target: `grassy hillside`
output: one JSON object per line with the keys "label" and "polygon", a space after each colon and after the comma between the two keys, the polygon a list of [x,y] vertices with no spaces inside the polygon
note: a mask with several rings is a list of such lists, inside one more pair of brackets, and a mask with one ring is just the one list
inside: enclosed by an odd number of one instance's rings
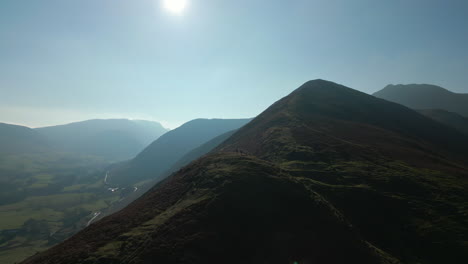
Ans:
{"label": "grassy hillside", "polygon": [[[302,256],[307,253],[317,263],[342,263],[346,260],[364,263],[398,263],[396,260],[365,242],[335,208],[319,195],[306,187],[296,179],[282,172],[280,168],[255,158],[228,153],[205,158],[196,162],[196,166],[191,166],[183,170],[153,191],[148,193],[129,207],[110,218],[106,218],[74,237],[65,244],[49,251],[57,255],[37,259],[31,263],[138,263],[146,261],[170,263],[215,263],[221,259],[223,263],[256,262],[264,263],[288,263],[305,261]],[[83,250],[91,252],[82,258],[76,257],[82,254]],[[341,254],[331,254],[338,249]],[[107,239],[114,236],[112,242]],[[311,246],[317,250],[310,251]]]}

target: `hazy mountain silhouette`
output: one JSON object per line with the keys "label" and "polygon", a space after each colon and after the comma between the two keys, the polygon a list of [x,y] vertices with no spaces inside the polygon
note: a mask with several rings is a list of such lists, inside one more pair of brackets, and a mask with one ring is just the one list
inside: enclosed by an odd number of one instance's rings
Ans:
{"label": "hazy mountain silhouette", "polygon": [[30,128],[22,126],[0,123],[0,154],[11,154],[32,153],[48,151],[50,147],[46,138],[42,135],[36,131]]}
{"label": "hazy mountain silhouette", "polygon": [[403,106],[380,99],[331,82],[318,80],[308,82],[286,97],[280,100],[235,133],[205,157],[193,162],[157,185],[125,209],[92,225],[65,242],[24,262],[31,263],[279,263],[466,263],[468,259],[467,237],[468,165],[468,141],[465,135]]}
{"label": "hazy mountain silhouette", "polygon": [[414,109],[442,109],[451,112],[455,112],[468,118],[468,94],[457,94],[438,86],[425,84],[411,84],[409,85],[388,85],[383,89],[373,94],[375,96],[383,99],[401,104]]}
{"label": "hazy mountain silhouette", "polygon": [[418,112],[437,121],[446,125],[454,128],[468,135],[468,118],[456,113],[451,112],[439,109],[427,109],[425,110],[418,110]]}
{"label": "hazy mountain silhouette", "polygon": [[121,184],[132,183],[147,179],[158,179],[166,174],[176,162],[193,149],[222,134],[232,130],[237,129],[250,121],[250,119],[196,119],[186,123],[162,136],[147,147],[132,160],[119,166],[111,171],[109,179],[113,184]]}
{"label": "hazy mountain silhouette", "polygon": [[192,150],[185,155],[181,158],[169,169],[168,173],[174,172],[185,166],[191,162],[207,154],[234,134],[237,130],[238,129],[236,129],[223,134],[212,139],[200,146]]}
{"label": "hazy mountain silhouette", "polygon": [[66,152],[72,152],[82,154],[93,155],[103,157],[110,160],[126,160],[134,157],[149,144],[168,131],[158,123],[149,121],[120,119],[115,119],[101,120],[98,119],[94,120],[90,120],[63,125],[40,128],[35,129],[42,134],[60,150]]}

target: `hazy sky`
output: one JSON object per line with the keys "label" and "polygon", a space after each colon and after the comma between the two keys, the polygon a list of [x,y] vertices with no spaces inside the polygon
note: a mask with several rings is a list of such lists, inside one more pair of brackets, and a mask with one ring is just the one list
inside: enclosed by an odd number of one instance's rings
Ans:
{"label": "hazy sky", "polygon": [[188,120],[200,117],[234,118],[255,116],[271,104],[309,79],[328,79],[371,94],[390,83],[430,83],[440,85],[454,91],[468,93],[468,1],[462,0],[190,0],[185,10],[178,15],[162,8],[161,0],[0,0],[0,121],[35,126],[63,123],[92,118],[122,117],[158,120],[168,127],[174,127]]}

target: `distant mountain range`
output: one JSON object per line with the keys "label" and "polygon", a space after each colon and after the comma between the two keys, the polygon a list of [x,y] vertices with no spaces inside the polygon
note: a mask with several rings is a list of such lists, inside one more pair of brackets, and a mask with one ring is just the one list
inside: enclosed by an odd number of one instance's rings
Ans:
{"label": "distant mountain range", "polygon": [[15,125],[0,123],[0,154],[11,154],[34,153],[41,152],[49,150],[50,146],[46,138],[40,133],[34,130],[27,127]]}
{"label": "distant mountain range", "polygon": [[[348,263],[468,263],[468,208],[468,137],[459,131],[401,105],[383,100],[328,81],[316,80],[308,82],[284,98],[275,103],[257,117],[225,139],[207,155],[191,163],[158,184],[128,207],[95,223],[61,244],[28,259],[22,263],[109,263],[273,263],[325,263],[329,264]],[[133,161],[139,165],[159,173],[170,167],[164,153],[176,160],[169,143],[170,132],[161,138],[161,143],[154,142]],[[174,147],[180,157],[184,155],[179,147]],[[236,128],[232,126],[224,132],[217,130],[220,135]]]}
{"label": "distant mountain range", "polygon": [[168,131],[157,122],[138,120],[115,119],[101,120],[96,119],[62,125],[32,129],[27,127],[0,123],[0,153],[9,154],[48,152],[61,152],[80,155],[86,155],[99,157],[111,161],[120,161],[130,159],[134,157],[147,146],[152,142]]}
{"label": "distant mountain range", "polygon": [[413,109],[440,109],[459,114],[468,118],[468,94],[462,94],[454,93],[448,90],[438,86],[425,84],[411,84],[409,85],[388,85],[383,89],[373,94],[374,96],[404,105]]}
{"label": "distant mountain range", "polygon": [[152,142],[168,131],[160,124],[156,122],[139,120],[113,119],[103,120],[97,119],[63,125],[34,129],[40,133],[59,151],[98,156],[103,157],[109,160],[118,161],[130,159],[136,156],[142,150]]}

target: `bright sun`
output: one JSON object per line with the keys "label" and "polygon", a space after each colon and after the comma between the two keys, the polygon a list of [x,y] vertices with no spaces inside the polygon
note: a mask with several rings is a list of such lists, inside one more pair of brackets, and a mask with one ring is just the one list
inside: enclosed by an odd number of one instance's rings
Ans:
{"label": "bright sun", "polygon": [[163,4],[166,9],[171,12],[176,14],[180,14],[183,12],[187,5],[187,0],[163,0]]}

